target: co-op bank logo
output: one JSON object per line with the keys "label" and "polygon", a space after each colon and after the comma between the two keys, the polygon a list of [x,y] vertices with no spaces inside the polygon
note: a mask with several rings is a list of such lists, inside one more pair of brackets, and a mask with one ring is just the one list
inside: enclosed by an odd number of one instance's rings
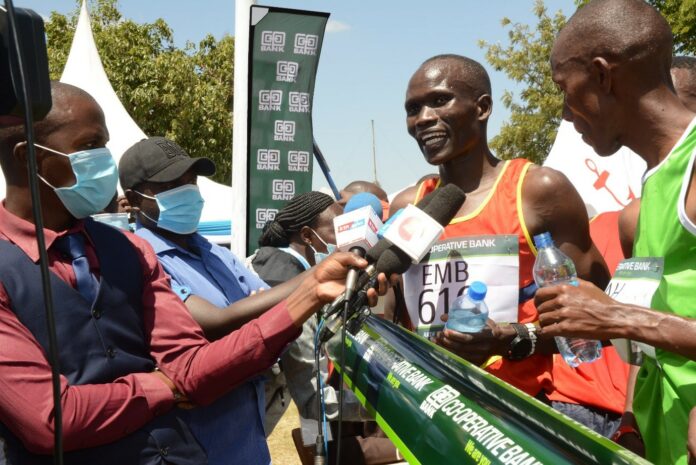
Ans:
{"label": "co-op bank logo", "polygon": [[272,200],[290,200],[295,194],[295,180],[274,179],[272,185]]}
{"label": "co-op bank logo", "polygon": [[285,40],[286,37],[285,32],[279,31],[262,31],[261,36],[261,43],[260,50],[263,52],[284,52]]}
{"label": "co-op bank logo", "polygon": [[288,151],[288,170],[292,172],[308,172],[309,170],[310,156],[309,152],[305,151]]}
{"label": "co-op bank logo", "polygon": [[280,111],[283,97],[283,90],[259,90],[259,111]]}
{"label": "co-op bank logo", "polygon": [[267,222],[274,220],[277,213],[278,213],[278,209],[268,208],[256,208],[256,229],[262,229]]}
{"label": "co-op bank logo", "polygon": [[268,171],[276,171],[280,170],[280,150],[266,149],[257,149],[257,170]]}
{"label": "co-op bank logo", "polygon": [[296,82],[299,71],[299,65],[297,62],[280,60],[276,64],[276,81],[285,82]]}
{"label": "co-op bank logo", "polygon": [[319,41],[319,36],[317,35],[299,33],[295,35],[294,46],[294,53],[301,55],[316,55],[318,47]]}
{"label": "co-op bank logo", "polygon": [[274,141],[294,142],[295,136],[295,121],[281,120],[276,120],[274,123]]}

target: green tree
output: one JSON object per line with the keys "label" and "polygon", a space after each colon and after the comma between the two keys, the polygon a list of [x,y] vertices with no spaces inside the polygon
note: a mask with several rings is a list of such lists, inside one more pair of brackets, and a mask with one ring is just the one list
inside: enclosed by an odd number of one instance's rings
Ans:
{"label": "green tree", "polygon": [[523,157],[541,164],[552,147],[560,123],[563,98],[560,92],[552,80],[549,58],[554,39],[565,23],[565,16],[559,11],[550,17],[542,0],[535,0],[534,13],[539,20],[533,30],[527,25],[513,22],[508,18],[503,18],[501,22],[503,27],[508,27],[509,44],[505,46],[480,41],[479,45],[486,50],[486,58],[496,71],[502,71],[515,82],[523,83],[526,87],[519,92],[519,101],[509,89],[504,92],[501,99],[504,106],[511,110],[510,118],[502,127],[499,134],[492,139],[490,144],[499,157],[506,159]]}
{"label": "green tree", "polygon": [[[197,44],[189,42],[181,49],[173,44],[173,32],[164,20],[159,19],[151,23],[140,24],[124,19],[119,11],[117,0],[94,0],[89,3],[94,37],[106,72],[113,87],[126,109],[146,134],[164,136],[176,141],[193,157],[205,156],[214,160],[217,166],[216,181],[229,184],[231,179],[232,118],[234,38],[227,35],[218,40],[209,35]],[[67,16],[53,11],[46,25],[50,71],[53,79],[59,79],[68,56],[79,14],[79,0],[75,11]]]}
{"label": "green tree", "polygon": [[696,0],[648,0],[648,2],[659,10],[667,20],[671,27],[674,36],[675,46],[675,52],[678,54],[696,54]]}

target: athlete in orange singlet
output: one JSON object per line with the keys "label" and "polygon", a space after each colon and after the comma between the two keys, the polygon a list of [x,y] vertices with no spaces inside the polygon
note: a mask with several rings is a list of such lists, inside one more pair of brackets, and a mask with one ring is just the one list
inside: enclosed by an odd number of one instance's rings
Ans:
{"label": "athlete in orange singlet", "polygon": [[532,274],[536,251],[532,241],[534,235],[548,231],[558,246],[575,262],[578,275],[604,288],[610,277],[603,260],[590,239],[587,214],[583,202],[569,181],[559,172],[521,160],[501,161],[492,154],[487,143],[487,124],[492,108],[490,81],[484,68],[475,61],[457,55],[440,55],[425,61],[409,81],[405,104],[408,131],[416,140],[427,162],[439,168],[439,178],[430,179],[401,193],[392,204],[392,213],[444,184],[454,183],[465,191],[468,197],[454,220],[446,227],[438,250],[448,250],[447,255],[432,256],[404,276],[405,309],[399,309],[399,314],[406,325],[424,334],[441,320],[452,297],[466,287],[466,280],[481,279],[489,285],[489,305],[493,319],[483,331],[471,335],[448,330],[437,333],[436,342],[469,361],[480,364],[500,378],[534,396],[540,395],[551,388],[551,355],[556,346],[533,323],[539,318],[532,300],[535,290]]}

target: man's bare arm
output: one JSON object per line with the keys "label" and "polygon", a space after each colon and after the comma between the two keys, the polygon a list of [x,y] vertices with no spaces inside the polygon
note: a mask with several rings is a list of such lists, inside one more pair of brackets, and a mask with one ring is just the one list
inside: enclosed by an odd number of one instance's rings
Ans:
{"label": "man's bare arm", "polygon": [[239,328],[248,322],[256,318],[288,297],[299,285],[305,279],[314,271],[309,270],[280,285],[240,300],[224,308],[220,308],[201,297],[193,295],[186,299],[185,303],[194,319],[201,326],[208,340],[216,340]]}
{"label": "man's bare arm", "polygon": [[562,173],[547,167],[531,167],[523,185],[523,210],[528,229],[531,235],[549,232],[556,245],[573,260],[579,277],[592,282],[604,290],[611,277],[603,258],[593,243],[589,231],[589,221],[583,201],[571,183]]}
{"label": "man's bare arm", "polygon": [[696,320],[615,301],[591,283],[582,280],[578,287],[566,285],[545,288],[538,291],[535,299],[540,315],[542,333],[545,337],[560,336],[602,339],[624,338],[646,343],[696,361]]}

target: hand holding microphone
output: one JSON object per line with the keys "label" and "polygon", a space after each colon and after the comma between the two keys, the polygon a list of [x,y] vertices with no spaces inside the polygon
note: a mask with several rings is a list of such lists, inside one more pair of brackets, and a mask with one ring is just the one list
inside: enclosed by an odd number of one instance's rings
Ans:
{"label": "hand holding microphone", "polygon": [[[381,216],[382,212],[381,203],[377,197],[369,193],[362,193],[353,196],[347,203],[343,214],[334,218],[334,227],[338,251],[349,251],[365,258],[366,251],[374,246],[378,241],[377,232],[382,226]],[[346,296],[349,301],[357,288],[357,283],[359,272],[351,268],[346,279]]]}

